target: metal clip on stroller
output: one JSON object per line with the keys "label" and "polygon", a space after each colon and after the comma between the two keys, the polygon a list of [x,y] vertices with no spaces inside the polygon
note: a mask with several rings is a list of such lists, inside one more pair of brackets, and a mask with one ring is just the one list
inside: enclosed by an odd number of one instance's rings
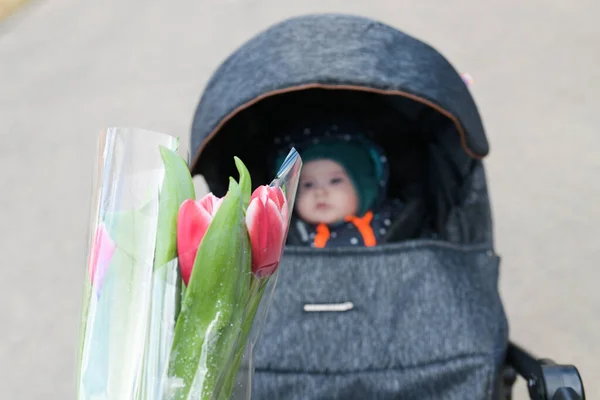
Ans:
{"label": "metal clip on stroller", "polygon": [[[254,352],[253,399],[510,399],[517,374],[526,379],[532,400],[585,399],[583,386],[576,367],[538,360],[509,341],[508,324],[497,288],[499,259],[494,250],[492,219],[482,159],[489,151],[482,121],[467,87],[450,63],[431,47],[387,25],[364,18],[342,15],[312,15],[287,20],[256,36],[231,55],[213,75],[199,103],[193,124],[191,147],[195,155],[191,166],[193,174],[202,174],[213,193],[223,195],[228,176],[235,176],[232,156],[241,156],[258,183],[270,180],[273,170],[267,156],[274,143],[284,139],[284,126],[301,126],[309,114],[352,116],[373,129],[367,134],[387,153],[390,178],[386,196],[402,200],[407,206],[395,218],[393,235],[375,247],[319,249],[298,246],[291,235],[280,268],[278,281],[261,340]],[[309,304],[353,304],[349,307],[329,312],[312,312]]]}

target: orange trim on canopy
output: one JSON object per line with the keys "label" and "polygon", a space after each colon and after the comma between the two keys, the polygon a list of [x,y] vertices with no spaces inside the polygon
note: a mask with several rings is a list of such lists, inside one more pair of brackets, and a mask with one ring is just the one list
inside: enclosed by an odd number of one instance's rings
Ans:
{"label": "orange trim on canopy", "polygon": [[263,94],[239,106],[223,118],[206,138],[196,153],[193,159],[190,170],[194,170],[201,154],[205,147],[221,128],[238,113],[266,98],[281,94],[304,90],[313,89],[340,90],[351,90],[375,93],[386,95],[395,95],[404,97],[426,105],[434,109],[450,119],[454,124],[459,134],[463,150],[471,157],[477,159],[483,159],[486,155],[477,154],[469,148],[466,138],[466,132],[458,120],[458,118],[445,109],[429,100],[403,91],[379,89],[372,88],[353,85],[334,85],[328,84],[310,83],[271,91]]}

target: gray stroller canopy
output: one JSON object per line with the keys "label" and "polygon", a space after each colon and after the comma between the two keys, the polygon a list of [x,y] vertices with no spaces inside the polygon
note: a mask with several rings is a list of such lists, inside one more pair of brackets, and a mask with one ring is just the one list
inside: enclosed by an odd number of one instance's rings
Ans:
{"label": "gray stroller canopy", "polygon": [[[390,163],[389,197],[405,198],[411,195],[423,199],[434,230],[443,234],[446,240],[465,243],[491,240],[491,223],[485,178],[479,160],[490,151],[480,116],[466,85],[452,65],[432,47],[385,24],[356,16],[326,14],[297,17],[282,22],[253,37],[225,60],[209,81],[196,111],[191,134],[192,174],[203,174],[211,191],[218,195],[225,194],[228,177],[236,175],[233,156],[239,156],[249,168],[255,182],[268,182],[273,178],[272,155],[273,139],[284,134],[289,125],[297,124],[315,114],[344,113],[360,119],[376,131],[373,138],[385,149]],[[468,211],[462,210],[461,205],[474,190],[479,206]],[[464,226],[451,226],[452,212],[456,222]]]}
{"label": "gray stroller canopy", "polygon": [[[191,144],[192,158],[191,167],[193,172],[203,174],[211,188],[217,188],[229,171],[219,171],[215,166],[221,164],[231,164],[229,155],[242,156],[249,151],[248,145],[253,143],[252,150],[264,143],[259,136],[266,133],[264,126],[274,116],[273,111],[260,106],[268,100],[278,104],[278,109],[289,109],[297,106],[297,93],[318,89],[340,93],[350,91],[384,97],[379,101],[386,106],[413,117],[426,110],[444,116],[452,125],[452,137],[448,144],[453,152],[461,150],[465,156],[477,159],[486,156],[489,150],[488,144],[477,108],[465,84],[455,69],[438,51],[422,42],[385,24],[361,17],[342,15],[310,15],[287,20],[270,28],[248,41],[223,62],[211,78],[199,103],[193,122]],[[236,125],[237,129],[233,130],[230,125]],[[236,119],[244,120],[235,124]]]}

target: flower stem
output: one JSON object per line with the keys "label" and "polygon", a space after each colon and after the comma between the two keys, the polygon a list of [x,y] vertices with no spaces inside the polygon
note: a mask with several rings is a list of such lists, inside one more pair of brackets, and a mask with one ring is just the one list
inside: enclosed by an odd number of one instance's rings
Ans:
{"label": "flower stem", "polygon": [[253,276],[250,285],[250,296],[248,304],[248,312],[243,322],[240,335],[232,364],[224,381],[222,395],[218,398],[221,400],[229,400],[231,396],[237,377],[241,362],[248,342],[248,338],[255,319],[256,314],[269,279],[261,279]]}

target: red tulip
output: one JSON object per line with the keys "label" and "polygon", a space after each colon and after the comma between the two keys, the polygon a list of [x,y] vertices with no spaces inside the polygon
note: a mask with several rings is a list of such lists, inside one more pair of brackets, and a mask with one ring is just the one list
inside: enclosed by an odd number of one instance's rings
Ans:
{"label": "red tulip", "polygon": [[274,273],[279,263],[283,249],[288,219],[288,212],[286,198],[281,188],[264,185],[257,188],[252,194],[246,215],[246,223],[250,238],[252,250],[252,272],[259,277],[268,276]]}
{"label": "red tulip", "polygon": [[183,280],[186,285],[188,284],[196,257],[197,251],[204,236],[223,199],[214,196],[211,192],[199,200],[188,199],[184,201],[179,210],[177,222],[177,247],[180,267]]}
{"label": "red tulip", "polygon": [[96,231],[93,245],[90,252],[90,257],[88,265],[90,275],[93,283],[95,284],[97,293],[99,293],[109,264],[116,249],[116,245],[109,235],[104,225],[105,224],[100,224]]}

